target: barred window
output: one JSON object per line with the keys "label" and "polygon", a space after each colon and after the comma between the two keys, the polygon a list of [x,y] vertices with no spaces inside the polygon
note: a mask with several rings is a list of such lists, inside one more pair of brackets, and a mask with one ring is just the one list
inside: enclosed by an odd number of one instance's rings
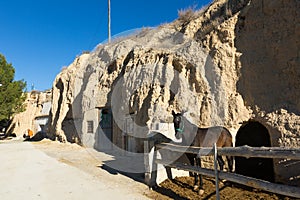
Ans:
{"label": "barred window", "polygon": [[87,133],[94,133],[94,130],[93,121],[87,121]]}

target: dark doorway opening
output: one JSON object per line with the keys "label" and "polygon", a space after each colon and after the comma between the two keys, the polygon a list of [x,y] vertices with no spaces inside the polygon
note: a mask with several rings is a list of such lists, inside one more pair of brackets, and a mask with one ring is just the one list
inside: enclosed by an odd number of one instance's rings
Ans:
{"label": "dark doorway opening", "polygon": [[[273,159],[269,158],[255,158],[235,157],[235,169],[236,173],[272,182],[274,181],[274,174]],[[246,145],[254,147],[260,147],[264,146],[267,147],[271,147],[270,135],[268,131],[265,126],[264,126],[258,122],[248,122],[242,126],[239,130],[236,136],[236,142],[235,146],[241,146]]]}
{"label": "dark doorway opening", "polygon": [[103,108],[100,113],[100,121],[99,123],[100,127],[99,131],[100,149],[104,150],[108,150],[112,149],[113,133],[113,121],[112,112],[110,108]]}

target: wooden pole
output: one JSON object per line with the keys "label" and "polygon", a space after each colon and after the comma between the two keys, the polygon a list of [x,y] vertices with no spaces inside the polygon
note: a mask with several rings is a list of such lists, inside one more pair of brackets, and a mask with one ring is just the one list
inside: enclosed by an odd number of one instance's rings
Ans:
{"label": "wooden pole", "polygon": [[108,41],[110,44],[111,40],[111,7],[110,0],[108,0]]}
{"label": "wooden pole", "polygon": [[148,141],[144,141],[144,157],[145,173],[145,180],[144,180],[147,185],[150,186],[151,184],[150,179],[151,181],[151,171],[150,166],[149,151],[150,151],[149,147],[149,143]]}
{"label": "wooden pole", "polygon": [[214,144],[214,163],[215,175],[215,179],[216,195],[216,199],[219,200],[220,200],[219,187],[219,181],[218,170],[217,155],[217,147],[215,142]]}
{"label": "wooden pole", "polygon": [[[252,157],[269,158],[285,158],[297,160],[300,160],[300,148],[293,148],[271,147],[252,147],[248,146],[244,145],[246,146],[234,147],[228,147],[218,148],[218,155],[222,155],[239,156],[248,158]],[[199,156],[203,156],[214,155],[213,148],[209,148],[207,147],[203,148],[197,147],[191,147],[172,144],[166,143],[161,143],[163,144],[158,144],[157,147],[162,148],[168,150],[184,153],[189,153],[199,155]]]}

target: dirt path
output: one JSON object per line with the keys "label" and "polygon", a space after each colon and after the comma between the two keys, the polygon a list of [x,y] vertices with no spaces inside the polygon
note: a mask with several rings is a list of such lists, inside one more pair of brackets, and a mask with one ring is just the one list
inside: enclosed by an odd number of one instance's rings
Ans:
{"label": "dirt path", "polygon": [[0,168],[1,172],[0,177],[0,194],[1,200],[26,199],[57,199],[55,200],[77,199],[148,199],[145,195],[149,190],[146,186],[120,174],[111,175],[108,171],[101,169],[101,159],[105,160],[114,159],[108,155],[102,154],[93,155],[92,151],[88,151],[78,145],[66,144],[62,144],[46,140],[35,143],[16,141],[1,141],[0,146]]}
{"label": "dirt path", "polygon": [[[39,199],[71,200],[82,199],[140,199],[157,199],[161,200],[178,199],[182,200],[193,199],[215,199],[215,187],[212,179],[204,179],[205,193],[202,197],[192,190],[193,179],[189,177],[178,177],[173,180],[165,180],[155,191],[149,190],[147,186],[140,182],[144,179],[135,175],[127,174],[124,176],[118,171],[108,167],[104,167],[107,163],[121,165],[127,164],[132,166],[132,161],[126,160],[126,156],[115,157],[111,154],[95,151],[94,149],[84,148],[75,144],[64,144],[47,140],[38,142],[6,141],[0,140],[0,200]],[[285,200],[294,199],[257,190],[226,186],[225,185],[220,188],[221,199],[228,200],[237,199],[248,199]]]}

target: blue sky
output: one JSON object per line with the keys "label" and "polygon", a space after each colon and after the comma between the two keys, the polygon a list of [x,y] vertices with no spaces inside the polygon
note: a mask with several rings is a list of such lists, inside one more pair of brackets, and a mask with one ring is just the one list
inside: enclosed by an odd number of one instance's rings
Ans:
{"label": "blue sky", "polygon": [[[30,91],[33,83],[35,90],[41,90],[50,89],[56,76],[64,66],[71,64],[75,57],[85,51],[90,51],[98,44],[107,39],[107,0],[0,0],[0,53],[4,55],[9,63],[11,63],[16,70],[15,80],[24,79],[27,83],[27,90]],[[111,31],[112,36],[125,31],[132,29],[144,27],[152,27],[175,20],[178,16],[178,10],[184,9],[195,6],[198,9],[205,5],[209,4],[212,0],[153,0],[149,1],[135,0],[111,0]]]}

